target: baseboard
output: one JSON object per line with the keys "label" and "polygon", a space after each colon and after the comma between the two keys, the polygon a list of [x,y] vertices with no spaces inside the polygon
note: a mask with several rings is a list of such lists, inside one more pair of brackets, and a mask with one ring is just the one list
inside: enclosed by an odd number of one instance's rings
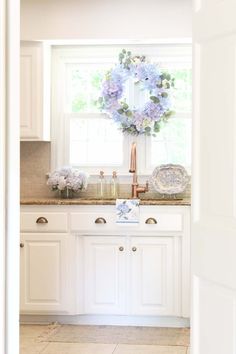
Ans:
{"label": "baseboard", "polygon": [[95,315],[75,315],[77,316],[65,315],[20,315],[20,324],[47,324],[51,323],[56,322],[63,324],[93,325],[117,325],[140,326],[163,327],[177,327],[175,328],[184,327],[190,327],[190,322],[188,318],[174,317],[163,316],[159,317],[153,316],[129,316]]}

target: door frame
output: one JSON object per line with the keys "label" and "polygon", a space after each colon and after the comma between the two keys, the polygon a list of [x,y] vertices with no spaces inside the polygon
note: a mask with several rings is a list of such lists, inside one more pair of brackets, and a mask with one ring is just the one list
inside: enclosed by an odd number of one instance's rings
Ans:
{"label": "door frame", "polygon": [[0,318],[0,352],[7,354],[19,354],[19,245],[19,217],[20,213],[19,204],[19,117],[19,59],[20,37],[20,0],[0,0],[0,235],[0,309],[1,313]]}
{"label": "door frame", "polygon": [[19,354],[19,245],[19,127],[19,57],[20,35],[20,0],[0,0],[0,236],[0,309],[1,313],[0,318],[0,352],[7,354]]}

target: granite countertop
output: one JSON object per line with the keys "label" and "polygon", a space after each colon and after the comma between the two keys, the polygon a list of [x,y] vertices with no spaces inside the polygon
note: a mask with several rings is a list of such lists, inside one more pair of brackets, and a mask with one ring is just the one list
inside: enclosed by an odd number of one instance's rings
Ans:
{"label": "granite countertop", "polygon": [[[50,197],[39,198],[37,197],[32,197],[30,198],[21,198],[20,203],[22,205],[114,205],[116,201],[115,199],[101,199],[85,198],[62,199]],[[177,199],[141,199],[140,205],[179,205],[188,206],[192,204],[190,198],[185,198],[181,199],[175,198]]]}

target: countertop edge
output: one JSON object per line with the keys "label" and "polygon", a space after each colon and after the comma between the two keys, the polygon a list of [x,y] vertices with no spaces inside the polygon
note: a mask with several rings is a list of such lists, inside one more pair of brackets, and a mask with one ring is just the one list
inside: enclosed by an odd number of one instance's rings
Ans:
{"label": "countertop edge", "polygon": [[[109,200],[103,199],[105,200],[87,199],[78,198],[70,199],[47,198],[21,198],[20,203],[22,205],[115,205],[115,200]],[[161,200],[163,199],[154,200],[156,199],[142,200],[140,201],[140,205],[151,205],[149,206],[156,205],[182,206],[191,206],[191,202],[189,198],[186,198],[182,199],[166,199]]]}

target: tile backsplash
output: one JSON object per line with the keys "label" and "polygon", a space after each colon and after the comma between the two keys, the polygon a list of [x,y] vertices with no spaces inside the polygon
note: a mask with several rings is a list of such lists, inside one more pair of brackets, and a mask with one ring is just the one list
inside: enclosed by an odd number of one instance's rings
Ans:
{"label": "tile backsplash", "polygon": [[50,170],[51,146],[50,142],[21,142],[20,149],[20,176],[21,180],[20,184],[21,190],[21,197],[44,197],[53,196],[53,193],[51,192],[46,184],[46,175]]}
{"label": "tile backsplash", "polygon": [[[53,193],[46,184],[47,179],[46,175],[51,169],[50,165],[51,155],[51,146],[50,142],[21,142],[20,163],[21,191],[21,198],[29,198],[34,197],[38,198],[45,197],[53,197],[57,195],[54,191]],[[87,190],[80,193],[80,197],[89,198],[96,197],[97,188],[96,184],[89,184]],[[130,198],[131,194],[131,185],[129,184],[120,184],[120,198]],[[150,185],[150,191],[144,194],[140,194],[140,198],[151,199],[161,197]],[[190,184],[181,197],[190,197],[191,191]],[[130,175],[130,182],[131,184],[132,178]]]}

